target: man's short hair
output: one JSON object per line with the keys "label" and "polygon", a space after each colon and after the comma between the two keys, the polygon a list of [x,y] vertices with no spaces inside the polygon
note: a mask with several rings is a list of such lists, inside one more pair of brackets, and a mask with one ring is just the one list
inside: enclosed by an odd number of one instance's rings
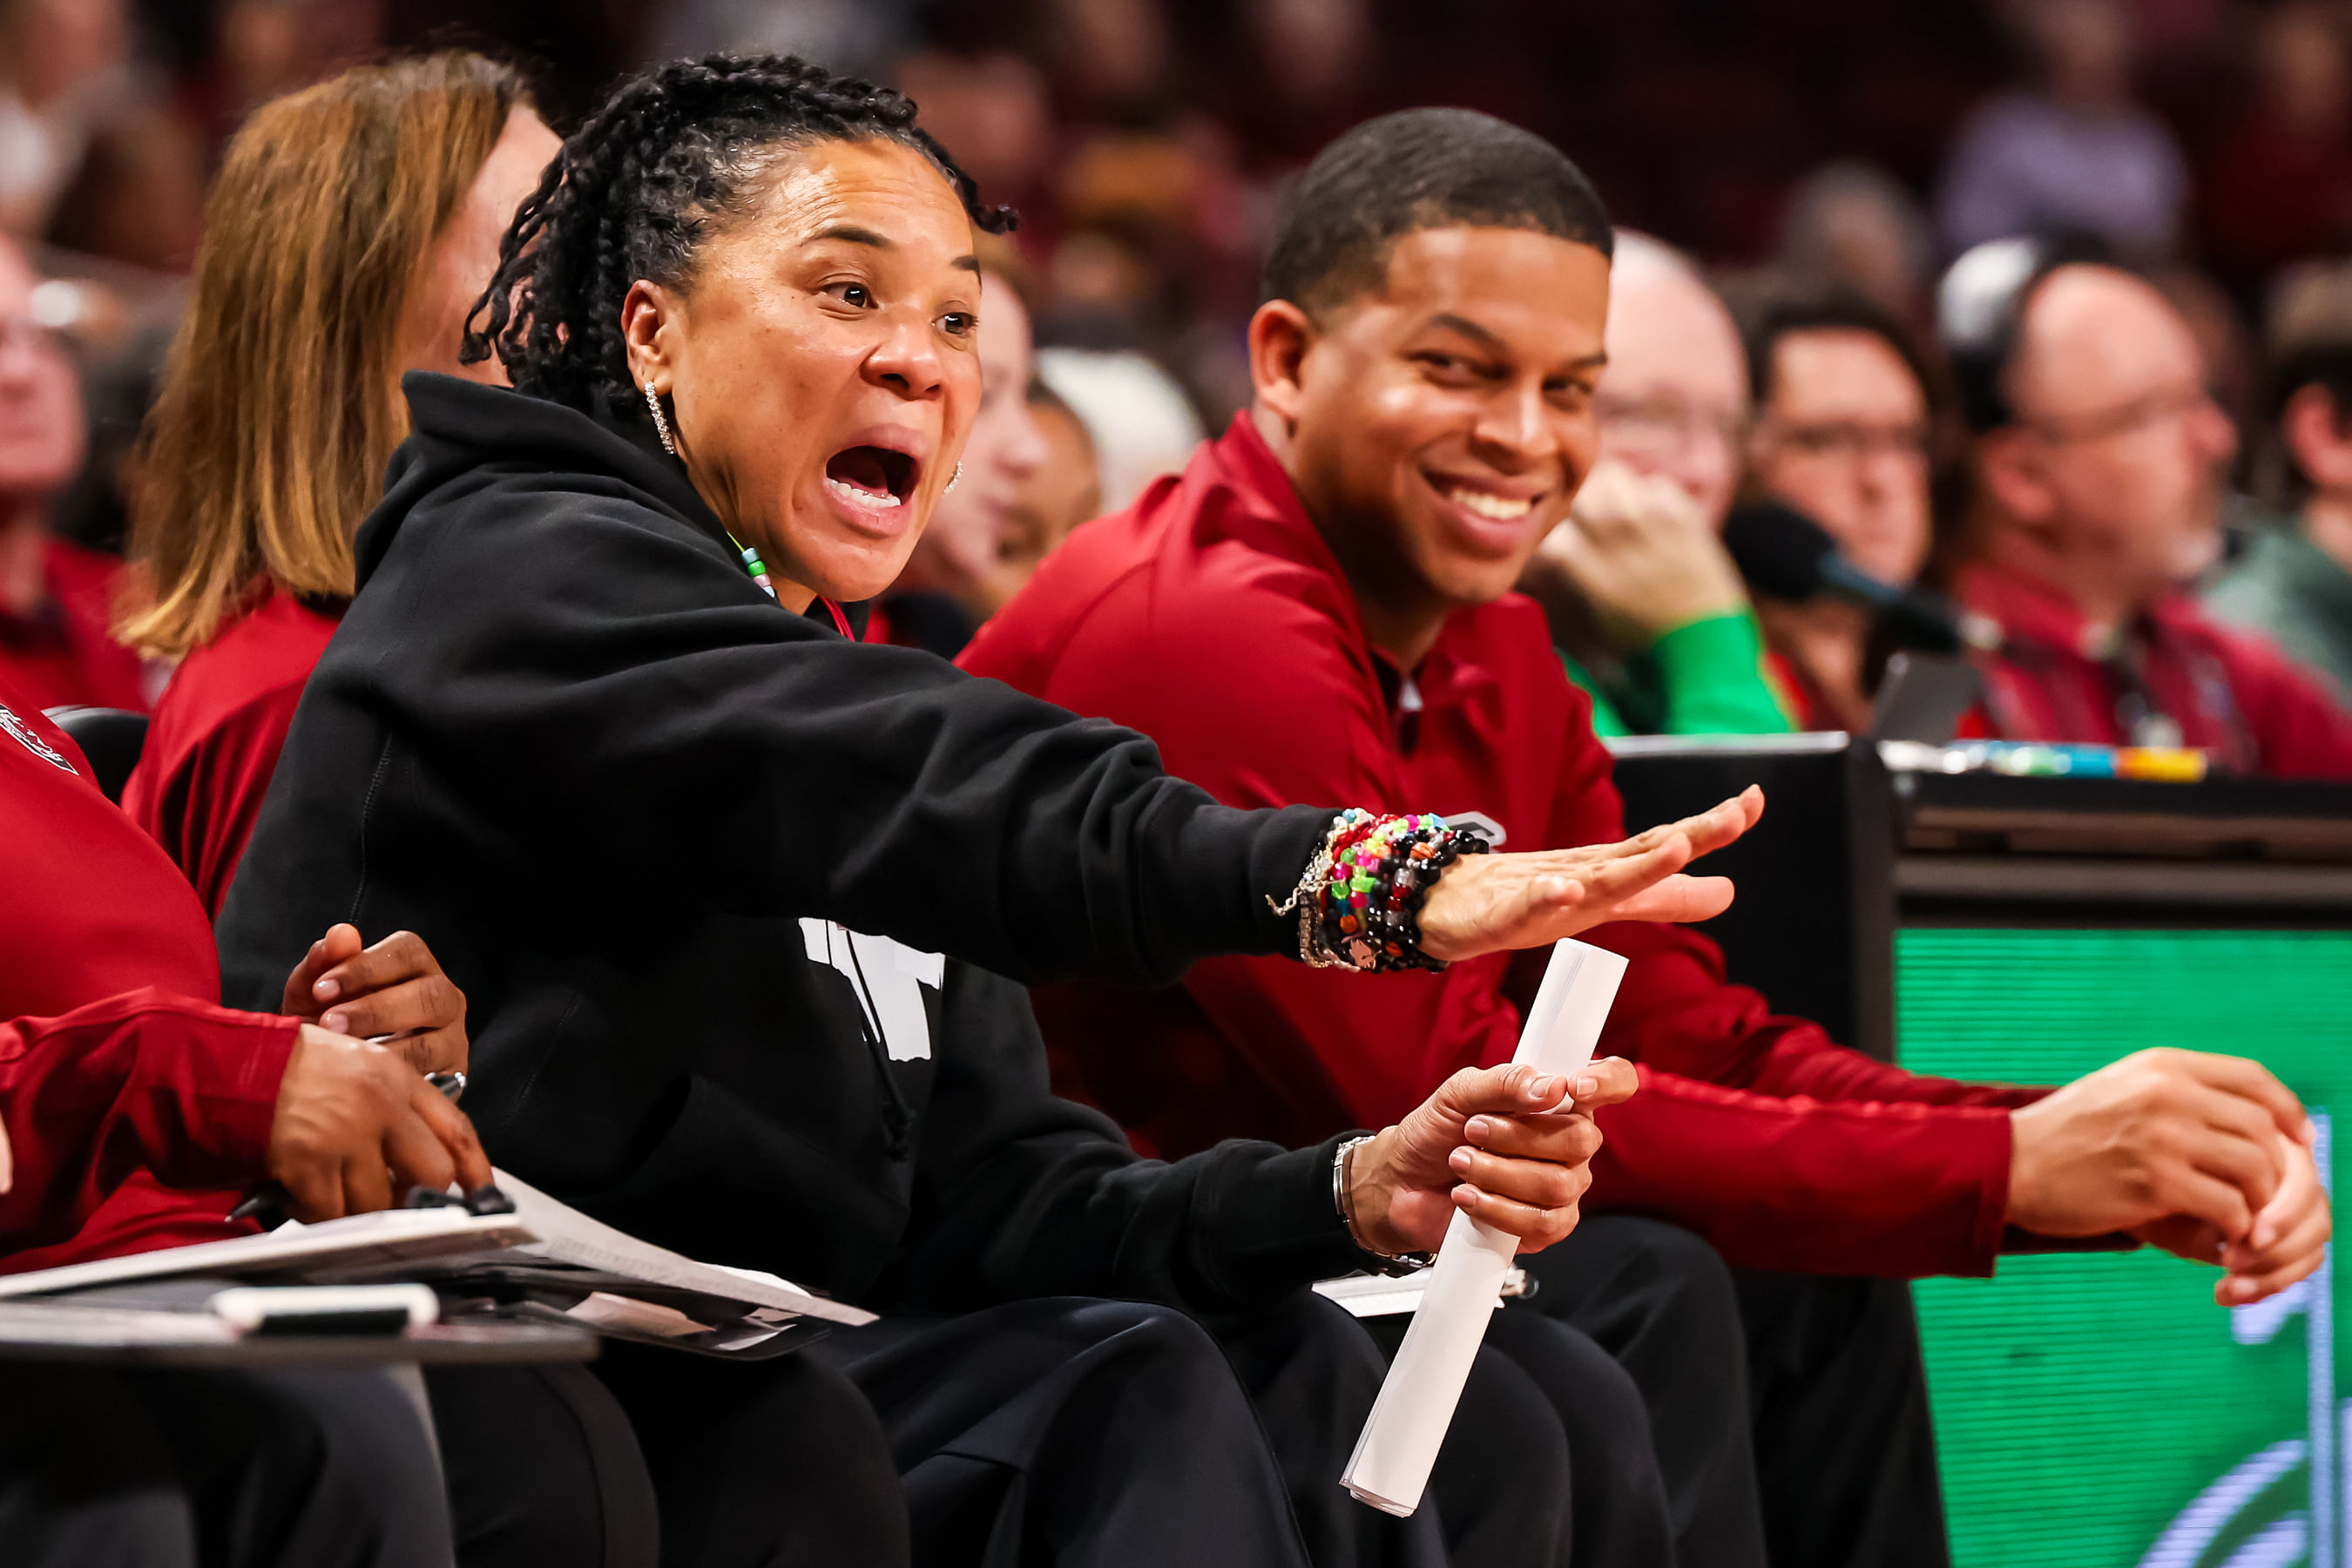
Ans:
{"label": "man's short hair", "polygon": [[1538,231],[1612,254],[1613,234],[1603,202],[1586,177],[1559,150],[1539,137],[1483,113],[1455,109],[1417,109],[1384,115],[1352,128],[1322,150],[1285,201],[1263,271],[1261,299],[1286,299],[1311,311],[1381,287],[1393,242],[1409,233],[1438,227],[1488,226]]}
{"label": "man's short hair", "polygon": [[1782,339],[1803,331],[1853,331],[1876,337],[1903,362],[1932,406],[1940,401],[1937,376],[1914,333],[1888,310],[1851,287],[1775,278],[1733,292],[1729,300],[1747,351],[1752,403],[1761,409],[1772,396],[1776,349]]}

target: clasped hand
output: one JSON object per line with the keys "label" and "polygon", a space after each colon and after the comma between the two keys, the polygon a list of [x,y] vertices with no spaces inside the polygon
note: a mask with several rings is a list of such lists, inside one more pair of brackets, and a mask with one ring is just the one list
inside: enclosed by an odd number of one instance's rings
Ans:
{"label": "clasped hand", "polygon": [[2315,1166],[2312,1123],[2296,1097],[2259,1064],[2240,1058],[2173,1049],[2136,1052],[2011,1113],[2012,1148],[2008,1219],[2021,1229],[2053,1237],[2088,1237],[2119,1232],[2225,1270],[2214,1295],[2222,1305],[2244,1305],[2282,1290],[2317,1268],[2333,1229],[2329,1204]]}
{"label": "clasped hand", "polygon": [[1546,1076],[1525,1065],[1462,1069],[1410,1114],[1358,1149],[1349,1167],[1349,1207],[1358,1243],[1383,1255],[1435,1249],[1457,1209],[1520,1239],[1520,1251],[1535,1251],[1565,1238],[1579,1222],[1579,1202],[1591,1183],[1589,1163],[1602,1140],[1589,1113],[1595,1108],[1625,1100],[1636,1090],[1635,1068],[1626,1060],[1604,1058],[1567,1077]]}

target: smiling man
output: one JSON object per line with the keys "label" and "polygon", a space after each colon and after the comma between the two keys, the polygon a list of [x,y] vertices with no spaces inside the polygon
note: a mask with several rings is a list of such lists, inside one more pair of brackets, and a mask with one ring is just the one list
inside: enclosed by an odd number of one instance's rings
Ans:
{"label": "smiling man", "polygon": [[[1301,182],[1277,229],[1250,335],[1255,401],[1223,435],[1124,511],[1081,527],[966,651],[965,667],[1150,734],[1170,767],[1237,805],[1313,797],[1435,805],[1516,849],[1614,841],[1623,823],[1587,698],[1568,684],[1538,608],[1509,588],[1594,464],[1613,235],[1598,196],[1556,148],[1494,120],[1458,110],[1414,110],[1367,122],[1328,147]],[[1643,1387],[1685,1568],[1771,1561],[1777,1567],[1944,1561],[1933,1447],[1906,1277],[1990,1273],[2002,1247],[2126,1234],[2227,1267],[2222,1300],[2256,1300],[2317,1266],[2328,1222],[2294,1098],[2254,1064],[2182,1053],[2142,1053],[2055,1092],[1923,1079],[1849,1050],[1725,979],[1720,952],[1691,931],[1614,924],[1590,935],[1632,959],[1603,1044],[1640,1065],[1643,1092],[1598,1116],[1607,1136],[1578,1233],[1528,1264],[1543,1289],[1504,1315],[1549,1314],[1600,1340]],[[1296,1142],[1381,1119],[1462,1066],[1507,1059],[1539,968],[1497,957],[1364,981],[1252,959],[1209,959],[1160,992],[1066,983],[1036,993],[1060,1090],[1110,1110],[1143,1151],[1172,1157],[1237,1134]]]}

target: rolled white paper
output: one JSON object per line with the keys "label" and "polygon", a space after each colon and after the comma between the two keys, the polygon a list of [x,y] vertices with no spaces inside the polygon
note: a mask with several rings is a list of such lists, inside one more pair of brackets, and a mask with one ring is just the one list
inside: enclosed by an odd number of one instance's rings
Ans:
{"label": "rolled white paper", "polygon": [[[1400,1516],[1415,1512],[1517,1248],[1517,1238],[1456,1211],[1428,1276],[1426,1287],[1340,1482],[1370,1505]],[[1513,1059],[1531,1064],[1547,1075],[1568,1076],[1589,1063],[1627,964],[1623,956],[1572,940],[1557,942]]]}

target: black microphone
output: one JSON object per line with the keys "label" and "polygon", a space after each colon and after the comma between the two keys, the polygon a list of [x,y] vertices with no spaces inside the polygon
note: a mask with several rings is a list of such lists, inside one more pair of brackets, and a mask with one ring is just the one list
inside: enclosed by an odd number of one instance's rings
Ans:
{"label": "black microphone", "polygon": [[1801,602],[1826,595],[1874,609],[1899,646],[1931,652],[1958,652],[1964,641],[1958,615],[1947,599],[1930,590],[1894,585],[1870,574],[1843,557],[1832,536],[1805,514],[1781,502],[1767,500],[1739,506],[1731,511],[1723,529],[1724,543],[1752,590],[1765,596]]}

